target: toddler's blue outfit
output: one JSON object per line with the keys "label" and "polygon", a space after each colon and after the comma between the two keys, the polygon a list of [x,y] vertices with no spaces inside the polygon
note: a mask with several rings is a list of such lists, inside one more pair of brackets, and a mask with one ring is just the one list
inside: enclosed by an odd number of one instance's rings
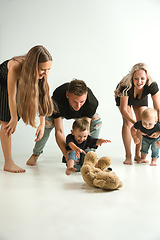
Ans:
{"label": "toddler's blue outfit", "polygon": [[[72,134],[68,134],[66,138],[66,148],[67,150],[71,150],[71,148],[67,145],[71,142],[72,142],[78,147],[86,152],[86,153],[90,151],[93,151],[93,149],[97,149],[99,147],[96,145],[98,138],[93,138],[92,136],[88,135],[87,139],[83,142],[80,144],[76,142],[73,135]],[[75,157],[76,152],[75,151],[71,151],[70,153],[69,151],[68,157],[69,155],[67,162],[69,159],[73,159],[75,162],[74,168],[78,169],[75,171],[78,172],[79,172],[83,164],[85,155],[84,153],[80,153],[80,157],[78,158]],[[67,166],[67,163],[66,164]]]}
{"label": "toddler's blue outfit", "polygon": [[148,135],[143,135],[142,138],[142,143],[141,152],[145,154],[148,154],[148,152],[151,145],[152,154],[151,157],[154,158],[159,158],[159,149],[156,144],[159,139],[160,141],[160,135],[159,137],[155,139],[156,138],[152,138],[149,136],[156,132],[160,132],[160,122],[157,122],[153,128],[151,129],[147,129],[142,126],[142,120],[138,121],[134,124],[134,126],[137,130],[138,129],[143,133],[147,134]]}

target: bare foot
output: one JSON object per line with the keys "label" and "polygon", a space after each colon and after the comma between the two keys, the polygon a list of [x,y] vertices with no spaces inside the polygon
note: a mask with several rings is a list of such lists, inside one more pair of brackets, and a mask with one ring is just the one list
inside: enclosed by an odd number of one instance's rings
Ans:
{"label": "bare foot", "polygon": [[12,172],[13,173],[21,173],[27,171],[17,166],[14,162],[9,162],[11,163],[5,163],[4,167],[4,171]]}
{"label": "bare foot", "polygon": [[141,160],[137,161],[138,164],[143,163],[149,163],[149,161],[145,159],[139,159]]}
{"label": "bare foot", "polygon": [[123,163],[128,165],[132,165],[132,161],[131,157],[127,157]]}
{"label": "bare foot", "polygon": [[38,158],[40,156],[38,155],[32,154],[31,156],[26,163],[26,165],[35,166]]}
{"label": "bare foot", "polygon": [[141,157],[139,156],[135,156],[134,159],[134,161],[138,162],[139,160],[140,162]]}
{"label": "bare foot", "polygon": [[67,167],[66,171],[66,175],[70,175],[72,173],[76,171],[76,168],[72,167]]}
{"label": "bare foot", "polygon": [[156,161],[152,161],[150,165],[151,166],[157,166],[157,165]]}

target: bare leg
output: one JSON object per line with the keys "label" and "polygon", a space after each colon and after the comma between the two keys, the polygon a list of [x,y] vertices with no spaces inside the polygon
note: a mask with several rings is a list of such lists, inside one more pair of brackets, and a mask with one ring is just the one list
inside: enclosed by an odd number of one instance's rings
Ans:
{"label": "bare leg", "polygon": [[[136,143],[135,154],[134,160],[136,161],[140,161],[139,160],[141,157],[141,153],[140,153],[142,141],[142,135],[140,131],[138,131],[138,136],[140,140],[140,142],[141,143],[137,144]],[[143,111],[148,107],[144,106],[140,106],[142,107],[137,106],[133,106],[133,108],[136,118],[137,121],[141,120],[141,115]]]}
{"label": "bare leg", "polygon": [[128,122],[129,123],[124,122],[122,128],[122,137],[125,149],[126,154],[126,158],[124,162],[123,163],[125,164],[132,165],[131,152],[131,136],[130,127],[130,123]]}
{"label": "bare leg", "polygon": [[8,172],[18,173],[25,172],[25,170],[17,166],[14,162],[11,155],[11,137],[8,137],[8,135],[5,135],[6,130],[3,129],[6,124],[7,124],[6,122],[2,122],[1,131],[0,130],[1,142],[2,148],[5,160],[4,169],[4,171],[10,171]]}
{"label": "bare leg", "polygon": [[76,171],[76,168],[74,168],[75,161],[72,159],[71,159],[67,161],[67,164],[66,175],[70,175],[72,173]]}
{"label": "bare leg", "polygon": [[137,163],[139,164],[140,163],[150,163],[148,162],[150,161],[146,160],[147,154],[143,153],[141,153],[141,157]]}
{"label": "bare leg", "polygon": [[139,160],[140,162],[141,157],[141,153],[140,153],[142,142],[142,135],[140,131],[137,131],[138,138],[140,139],[140,143],[138,144],[136,144],[135,153],[135,155],[134,160],[138,162]]}
{"label": "bare leg", "polygon": [[[122,133],[122,138],[125,149],[126,157],[124,162],[123,163],[125,164],[132,165],[132,161],[131,148],[131,129],[132,123],[130,122],[122,116],[123,120]],[[132,115],[131,107],[127,105],[127,110],[130,115],[131,117]],[[120,111],[120,108],[119,109]]]}
{"label": "bare leg", "polygon": [[152,158],[152,162],[151,162],[150,166],[157,166],[157,158]]}

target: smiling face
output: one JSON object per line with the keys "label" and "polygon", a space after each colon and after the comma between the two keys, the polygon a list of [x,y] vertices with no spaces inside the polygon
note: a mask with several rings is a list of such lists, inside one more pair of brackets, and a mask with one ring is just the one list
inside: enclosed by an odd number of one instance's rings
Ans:
{"label": "smiling face", "polygon": [[83,94],[82,96],[78,96],[72,93],[70,93],[66,92],[66,96],[68,99],[70,105],[75,111],[79,111],[80,109],[84,104],[87,98],[87,93]]}
{"label": "smiling face", "polygon": [[155,116],[151,116],[145,119],[142,118],[142,126],[147,129],[152,129],[156,123],[156,119]]}
{"label": "smiling face", "polygon": [[77,143],[80,144],[86,140],[88,136],[89,132],[87,129],[84,131],[80,131],[80,130],[78,127],[76,130],[72,130],[71,132],[73,136],[74,134],[74,138]]}
{"label": "smiling face", "polygon": [[52,61],[46,61],[48,62],[39,63],[38,65],[38,69],[39,79],[41,79],[45,76],[48,75],[50,69],[52,65]]}
{"label": "smiling face", "polygon": [[141,69],[136,71],[135,71],[133,75],[133,83],[134,85],[138,90],[143,88],[145,86],[147,79],[147,75],[145,71]]}

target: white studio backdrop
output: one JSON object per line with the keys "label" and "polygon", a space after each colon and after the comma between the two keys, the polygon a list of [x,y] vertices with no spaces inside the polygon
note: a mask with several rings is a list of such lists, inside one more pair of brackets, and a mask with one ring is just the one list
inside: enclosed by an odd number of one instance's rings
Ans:
{"label": "white studio backdrop", "polygon": [[[48,79],[50,87],[51,94],[56,87],[65,82],[69,82],[74,78],[83,79],[91,89],[99,101],[99,106],[97,112],[101,115],[103,123],[100,136],[113,142],[108,146],[102,146],[103,151],[107,151],[110,156],[123,152],[123,146],[121,138],[121,132],[122,118],[115,104],[114,95],[114,90],[118,82],[126,75],[133,65],[139,62],[143,62],[147,63],[156,77],[157,81],[160,86],[160,75],[159,71],[160,65],[160,0],[48,0],[44,1],[40,0],[0,0],[0,62],[17,55],[21,55],[27,53],[29,49],[35,45],[41,44],[47,48],[52,55],[54,60]],[[24,124],[21,119],[18,125],[16,133],[13,136],[13,154],[15,149],[18,149],[21,154],[25,151],[30,155],[34,144],[34,135],[36,130]],[[54,136],[54,129],[46,146],[48,146],[58,151]],[[64,126],[66,135],[70,132],[72,121],[64,121]],[[151,100],[149,105],[152,107]]]}

